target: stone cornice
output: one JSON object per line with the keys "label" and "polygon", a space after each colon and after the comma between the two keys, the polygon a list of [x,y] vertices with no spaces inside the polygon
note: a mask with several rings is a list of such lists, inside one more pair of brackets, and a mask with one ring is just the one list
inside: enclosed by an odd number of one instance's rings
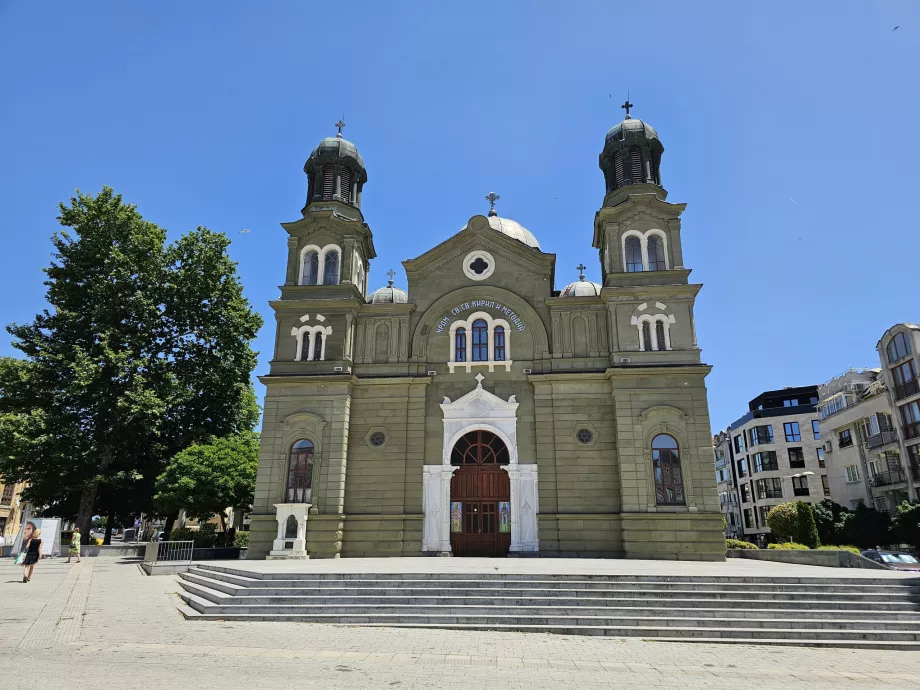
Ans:
{"label": "stone cornice", "polygon": [[636,300],[657,299],[663,301],[677,299],[691,299],[696,297],[702,288],[702,284],[669,284],[667,285],[647,285],[606,287],[602,288],[601,297],[605,302],[631,302]]}
{"label": "stone cornice", "polygon": [[608,379],[656,376],[707,376],[711,371],[713,366],[705,364],[695,364],[691,365],[685,364],[670,365],[666,364],[626,364],[606,369],[605,375]]}

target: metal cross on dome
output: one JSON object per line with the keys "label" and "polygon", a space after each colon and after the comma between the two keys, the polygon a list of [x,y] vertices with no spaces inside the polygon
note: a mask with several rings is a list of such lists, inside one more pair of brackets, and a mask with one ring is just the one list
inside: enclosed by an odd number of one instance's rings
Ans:
{"label": "metal cross on dome", "polygon": [[334,126],[336,126],[338,130],[337,135],[337,137],[342,137],[342,129],[344,128],[345,124],[343,118],[337,121]]}
{"label": "metal cross on dome", "polygon": [[630,113],[630,109],[634,105],[629,101],[629,97],[627,97],[626,102],[621,106],[626,112],[625,119],[631,119]]}
{"label": "metal cross on dome", "polygon": [[386,274],[389,278],[389,285],[392,286],[394,282],[393,278],[396,274],[396,272],[392,269],[390,269]]}
{"label": "metal cross on dome", "polygon": [[495,214],[495,202],[500,199],[500,196],[494,192],[490,192],[485,198],[486,200],[490,202],[490,214]]}
{"label": "metal cross on dome", "polygon": [[579,279],[582,280],[585,278],[584,271],[587,267],[584,264],[580,264],[576,267],[579,272]]}

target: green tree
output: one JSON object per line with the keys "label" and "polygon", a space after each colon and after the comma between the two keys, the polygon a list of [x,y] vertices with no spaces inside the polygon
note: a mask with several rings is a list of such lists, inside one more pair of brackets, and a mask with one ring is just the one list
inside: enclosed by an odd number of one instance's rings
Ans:
{"label": "green tree", "polygon": [[822,544],[838,545],[845,543],[843,539],[843,531],[846,517],[849,512],[846,508],[828,499],[811,505],[818,530],[820,540]]}
{"label": "green tree", "polygon": [[893,532],[896,538],[900,542],[909,544],[916,548],[920,548],[920,503],[911,503],[905,500],[898,507],[892,522]]}
{"label": "green tree", "polygon": [[889,544],[891,540],[891,522],[889,514],[860,504],[855,511],[847,515],[843,530],[845,543],[854,545],[864,549],[874,548]]}
{"label": "green tree", "polygon": [[214,439],[205,444],[195,444],[177,454],[168,464],[165,470],[157,479],[156,486],[155,503],[164,514],[184,508],[191,517],[207,519],[216,513],[220,519],[222,528],[226,531],[224,510],[229,507],[239,510],[247,509],[252,505],[258,459],[258,435],[250,432],[233,436]]}
{"label": "green tree", "polygon": [[92,513],[119,514],[152,510],[153,483],[168,459],[193,443],[253,429],[259,415],[249,377],[257,359],[250,345],[263,321],[244,298],[234,263],[227,257],[228,238],[200,227],[167,246],[165,233],[107,187],[95,197],[79,193],[60,207],[59,223],[67,229],[53,236],[54,260],[45,270],[48,307],[32,323],[7,327],[25,360],[6,360],[0,366],[0,448],[0,475],[6,481],[28,481],[26,499],[53,512],[76,514],[83,535],[88,538]]}
{"label": "green tree", "polygon": [[796,507],[798,527],[797,542],[805,545],[813,549],[818,548],[821,544],[817,527],[811,505],[801,501],[797,501]]}
{"label": "green tree", "polygon": [[768,526],[773,534],[788,541],[796,539],[799,533],[799,519],[797,509],[796,502],[787,502],[773,507],[769,512],[766,520]]}

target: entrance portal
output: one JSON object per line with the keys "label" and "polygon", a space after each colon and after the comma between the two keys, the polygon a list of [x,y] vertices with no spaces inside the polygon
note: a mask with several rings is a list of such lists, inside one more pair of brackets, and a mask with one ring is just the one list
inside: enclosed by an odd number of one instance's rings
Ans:
{"label": "entrance portal", "polygon": [[458,467],[451,478],[450,490],[451,550],[455,556],[503,556],[508,553],[511,539],[510,479],[508,472],[502,468],[510,463],[508,449],[498,436],[490,432],[481,430],[468,433],[458,440],[451,453],[451,465]]}

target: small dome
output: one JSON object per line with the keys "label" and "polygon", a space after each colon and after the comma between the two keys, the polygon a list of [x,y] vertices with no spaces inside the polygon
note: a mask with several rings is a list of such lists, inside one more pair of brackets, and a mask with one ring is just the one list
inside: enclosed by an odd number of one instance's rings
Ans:
{"label": "small dome", "polygon": [[404,291],[398,288],[394,287],[392,279],[386,287],[380,288],[369,295],[368,302],[374,304],[399,304],[408,302],[408,294]]}
{"label": "small dome", "polygon": [[608,132],[605,140],[609,142],[612,139],[621,139],[632,136],[644,136],[648,139],[659,139],[655,129],[641,120],[634,118],[628,118],[611,128]]}
{"label": "small dome", "polygon": [[307,162],[317,159],[342,158],[348,158],[354,161],[362,168],[364,168],[364,162],[355,145],[351,142],[339,136],[334,136],[323,139],[310,155]]}
{"label": "small dome", "polygon": [[591,281],[586,281],[582,275],[579,280],[568,284],[560,293],[561,297],[599,296],[601,289],[601,285]]}
{"label": "small dome", "polygon": [[[489,212],[488,221],[491,228],[516,240],[532,248],[540,249],[540,244],[534,235],[528,230],[515,221],[510,219],[500,217],[493,212]],[[461,230],[465,230],[468,226],[464,226]]]}

